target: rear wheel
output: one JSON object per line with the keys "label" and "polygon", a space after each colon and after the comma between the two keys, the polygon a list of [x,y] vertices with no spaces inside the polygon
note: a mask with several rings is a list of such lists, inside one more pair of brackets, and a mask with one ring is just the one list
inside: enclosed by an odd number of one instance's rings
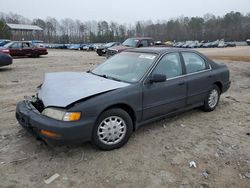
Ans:
{"label": "rear wheel", "polygon": [[106,111],[101,114],[97,121],[93,131],[92,137],[92,141],[94,145],[103,150],[111,150],[119,148],[126,144],[128,140],[132,133],[132,129],[133,125],[131,118],[127,112],[123,110],[118,108],[114,108]]}
{"label": "rear wheel", "polygon": [[215,109],[218,104],[220,98],[220,94],[221,92],[219,88],[217,87],[219,86],[214,85],[211,90],[210,90],[204,103],[204,111],[208,111],[206,112],[213,111]]}

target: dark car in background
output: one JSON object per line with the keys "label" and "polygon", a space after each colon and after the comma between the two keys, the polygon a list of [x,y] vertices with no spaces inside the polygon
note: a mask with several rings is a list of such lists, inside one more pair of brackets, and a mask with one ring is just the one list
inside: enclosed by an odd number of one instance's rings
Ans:
{"label": "dark car in background", "polygon": [[10,55],[3,53],[0,52],[0,67],[5,66],[11,65],[13,60],[12,61],[12,57]]}
{"label": "dark car in background", "polygon": [[122,44],[122,45],[109,48],[108,47],[107,53],[107,57],[110,57],[125,50],[134,48],[147,47],[151,47],[155,45],[153,39],[148,37],[138,37],[136,38],[129,38],[125,40]]}
{"label": "dark car in background", "polygon": [[93,45],[95,44],[85,44],[82,48],[83,51],[94,51],[95,46]]}
{"label": "dark car in background", "polygon": [[246,41],[249,46],[250,44],[250,39],[247,39]]}
{"label": "dark car in background", "polygon": [[0,39],[0,47],[4,46],[5,45],[10,42],[12,41],[5,39]]}
{"label": "dark car in background", "polygon": [[122,44],[119,42],[110,42],[101,46],[98,46],[96,49],[96,53],[100,56],[106,55],[107,51],[107,49],[115,46],[119,46]]}
{"label": "dark car in background", "polygon": [[213,111],[216,107],[219,101],[221,94],[227,91],[230,86],[229,70],[225,64],[218,64],[198,52],[191,50],[169,48],[153,47],[151,48],[144,48],[130,49],[111,57],[91,71],[85,73],[79,72],[72,72],[50,73],[45,74],[44,80],[37,94],[18,103],[16,110],[16,117],[20,125],[32,133],[48,142],[52,141],[67,142],[83,142],[90,141],[99,148],[105,150],[110,150],[118,148],[122,146],[126,143],[133,132],[142,125],[165,117],[197,107],[201,107],[206,111]]}
{"label": "dark car in background", "polygon": [[32,44],[31,42],[27,41],[12,41],[0,48],[0,52],[8,54],[12,56],[23,56],[34,57],[38,57],[41,55],[47,55],[48,53],[46,48],[40,47],[37,46]]}
{"label": "dark car in background", "polygon": [[236,47],[236,43],[234,42],[226,42],[226,47]]}

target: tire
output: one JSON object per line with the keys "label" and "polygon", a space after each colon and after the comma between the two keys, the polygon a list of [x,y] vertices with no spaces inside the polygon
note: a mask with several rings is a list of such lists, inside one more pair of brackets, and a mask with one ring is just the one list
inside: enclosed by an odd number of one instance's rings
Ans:
{"label": "tire", "polygon": [[221,92],[219,88],[217,87],[219,86],[214,85],[213,86],[208,93],[208,94],[205,100],[203,109],[205,112],[209,112],[214,110],[217,106],[219,102]]}
{"label": "tire", "polygon": [[37,58],[41,56],[40,55],[36,53],[34,53],[30,56],[33,58]]}
{"label": "tire", "polygon": [[[131,118],[127,112],[121,109],[117,108],[114,108],[103,112],[98,119],[93,130],[92,137],[92,143],[97,147],[102,150],[110,150],[117,149],[121,147],[125,144],[126,144],[130,137],[132,133],[133,127],[133,123]],[[113,121],[112,124],[109,122]],[[119,132],[116,131],[121,131],[119,135]]]}

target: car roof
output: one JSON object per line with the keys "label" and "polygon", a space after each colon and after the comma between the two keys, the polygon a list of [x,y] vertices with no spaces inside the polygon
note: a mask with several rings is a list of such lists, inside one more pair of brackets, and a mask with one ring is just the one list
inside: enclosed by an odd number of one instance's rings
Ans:
{"label": "car roof", "polygon": [[30,41],[10,41],[12,42],[16,42],[27,43],[33,43]]}
{"label": "car roof", "polygon": [[150,53],[155,53],[160,55],[165,53],[168,52],[180,52],[185,51],[196,52],[196,51],[188,49],[177,48],[165,47],[143,47],[141,48],[135,48],[127,50],[125,51],[134,52]]}
{"label": "car roof", "polygon": [[136,39],[140,40],[145,39],[153,39],[150,37],[132,37],[127,39]]}

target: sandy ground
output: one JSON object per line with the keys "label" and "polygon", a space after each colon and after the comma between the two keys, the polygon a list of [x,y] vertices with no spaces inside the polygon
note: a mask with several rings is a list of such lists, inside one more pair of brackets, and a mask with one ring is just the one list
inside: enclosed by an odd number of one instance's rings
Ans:
{"label": "sandy ground", "polygon": [[[110,188],[125,187],[146,187],[150,188],[157,187],[201,187],[205,188],[212,187],[250,187],[250,94],[250,62],[222,61],[227,64],[231,72],[232,85],[229,91],[222,96],[218,107],[214,112],[206,113],[197,109],[181,114],[175,117],[156,122],[145,126],[136,131],[128,142],[123,148],[108,152],[101,151],[94,148],[88,143],[80,145],[54,146],[47,146],[24,131],[18,124],[15,118],[15,107],[17,102],[23,99],[23,96],[35,94],[37,86],[41,83],[45,72],[69,71],[82,71],[90,69],[106,59],[93,52],[86,52],[61,50],[49,50],[49,55],[41,58],[23,58],[15,59],[12,66],[0,68],[0,172],[0,187],[87,187],[91,188],[106,187]],[[250,47],[238,47],[223,49],[202,49],[201,51],[210,56],[250,56]],[[48,185],[43,182],[57,172],[60,176]],[[189,161],[195,161],[198,168],[189,168]],[[207,172],[207,177],[201,174]]]}

